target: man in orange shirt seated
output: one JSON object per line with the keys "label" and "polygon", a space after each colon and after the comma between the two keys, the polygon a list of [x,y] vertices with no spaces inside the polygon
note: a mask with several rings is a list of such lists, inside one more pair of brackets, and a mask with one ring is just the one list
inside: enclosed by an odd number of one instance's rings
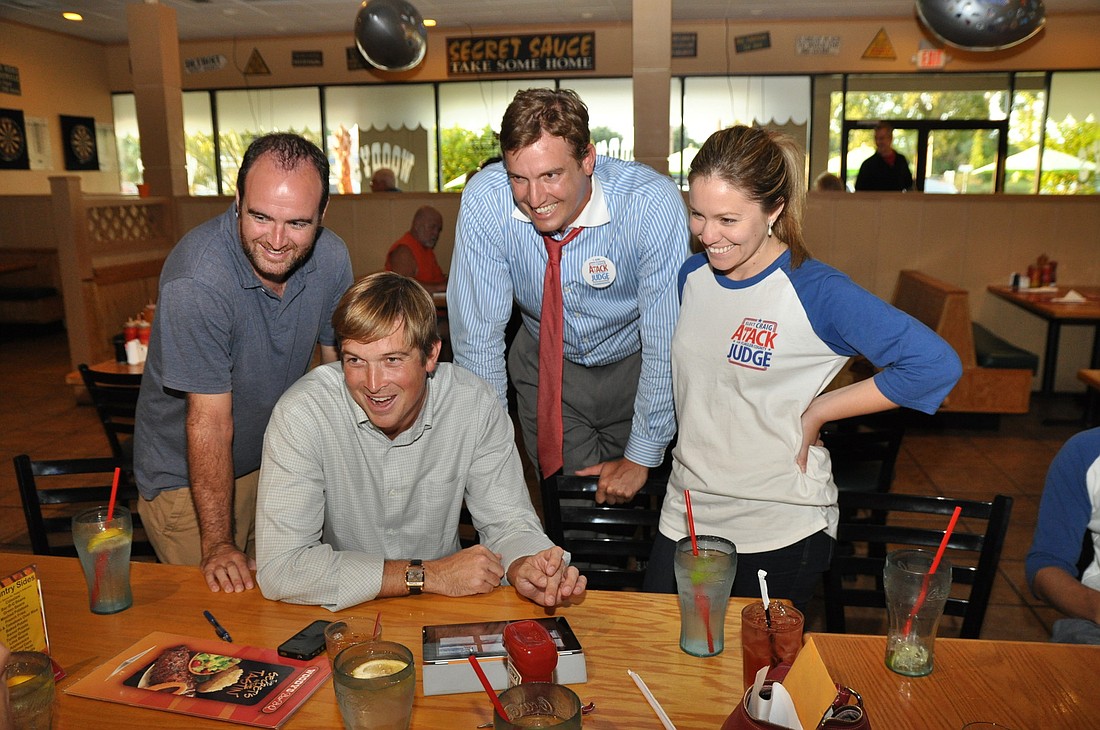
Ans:
{"label": "man in orange shirt seated", "polygon": [[417,280],[430,292],[446,291],[446,277],[439,265],[434,252],[443,224],[441,213],[433,207],[425,205],[418,209],[414,215],[410,230],[394,243],[387,254],[385,266],[385,270],[395,272]]}

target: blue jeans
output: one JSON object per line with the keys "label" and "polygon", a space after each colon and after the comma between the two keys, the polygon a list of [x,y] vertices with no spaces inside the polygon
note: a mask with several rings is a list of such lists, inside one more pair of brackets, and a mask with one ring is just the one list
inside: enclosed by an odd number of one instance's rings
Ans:
{"label": "blue jeans", "polygon": [[[788,599],[803,613],[813,596],[821,576],[829,567],[835,545],[834,538],[821,531],[783,548],[766,552],[737,554],[736,576],[730,595],[740,597],[761,597],[757,569],[766,569],[768,590],[771,597]],[[647,567],[643,590],[648,592],[677,593],[674,571],[675,541],[659,533],[655,541]]]}
{"label": "blue jeans", "polygon": [[1100,645],[1100,625],[1089,620],[1076,618],[1063,618],[1054,622],[1052,629],[1051,642],[1060,643],[1087,644]]}

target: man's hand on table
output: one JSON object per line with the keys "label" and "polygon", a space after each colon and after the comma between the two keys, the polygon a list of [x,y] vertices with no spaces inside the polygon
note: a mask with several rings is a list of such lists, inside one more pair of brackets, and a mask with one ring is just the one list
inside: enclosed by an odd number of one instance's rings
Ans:
{"label": "man's hand on table", "polygon": [[629,501],[641,488],[648,477],[649,468],[638,464],[625,458],[595,464],[577,471],[577,476],[599,476],[595,500],[597,504],[620,504]]}
{"label": "man's hand on table", "polygon": [[547,607],[553,607],[583,594],[586,588],[587,580],[576,568],[565,564],[563,548],[551,547],[536,554],[516,559],[511,565],[508,572],[509,582],[519,594],[540,605]]}
{"label": "man's hand on table", "polygon": [[427,592],[455,597],[486,593],[500,585],[505,573],[501,556],[480,545],[476,545],[446,557],[424,563],[425,581],[423,590]]}
{"label": "man's hand on table", "polygon": [[256,569],[256,561],[240,551],[231,543],[217,543],[205,551],[200,568],[211,591],[215,592],[222,591],[230,593],[253,589],[255,585],[252,574]]}

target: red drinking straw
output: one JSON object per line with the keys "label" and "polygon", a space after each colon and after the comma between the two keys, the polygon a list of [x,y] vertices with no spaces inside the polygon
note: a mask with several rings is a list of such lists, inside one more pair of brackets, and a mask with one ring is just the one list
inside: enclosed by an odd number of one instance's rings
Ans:
{"label": "red drinking straw", "polygon": [[699,553],[698,548],[692,509],[690,494],[690,490],[685,489],[684,492],[689,532],[691,538],[693,555],[698,556]]}
{"label": "red drinking straw", "polygon": [[497,695],[483,671],[475,655],[471,653],[468,658],[484,689],[491,700],[498,714],[506,721],[510,721],[509,716],[504,708]]}
{"label": "red drinking straw", "polygon": [[931,576],[935,574],[961,512],[961,506],[956,506],[937,551],[932,562],[928,573],[924,576],[919,594],[913,608],[908,617],[903,633],[907,636],[910,632],[913,619],[923,605],[928,589]]}
{"label": "red drinking straw", "polygon": [[[92,592],[92,602],[94,603],[98,601],[100,590],[100,580],[103,573],[106,568],[106,563],[108,556],[106,551],[99,553],[96,558],[93,587]],[[116,467],[114,471],[112,486],[109,500],[107,517],[106,522],[109,525],[113,518],[113,513],[116,502],[118,486],[120,478],[120,468]]]}
{"label": "red drinking straw", "polygon": [[110,493],[107,517],[107,522],[110,522],[113,518],[113,511],[116,503],[117,493],[120,477],[120,468],[116,467],[114,471],[111,493]]}
{"label": "red drinking straw", "polygon": [[[706,628],[708,651],[714,654],[714,645],[712,631],[710,624],[710,606],[708,597],[701,592],[697,591],[695,597],[696,608],[700,611]],[[686,488],[684,492],[689,532],[691,538],[693,555],[698,556],[699,552],[691,504],[690,491]]]}
{"label": "red drinking straw", "polygon": [[381,630],[381,611],[379,610],[377,614],[372,633],[372,640],[378,640]]}

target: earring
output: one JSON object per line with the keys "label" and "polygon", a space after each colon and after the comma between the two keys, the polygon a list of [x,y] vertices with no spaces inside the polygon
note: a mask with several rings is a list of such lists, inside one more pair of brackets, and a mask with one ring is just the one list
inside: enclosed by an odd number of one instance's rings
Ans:
{"label": "earring", "polygon": [[774,222],[773,221],[769,221],[767,232],[767,236],[770,238],[773,234],[773,226]]}

